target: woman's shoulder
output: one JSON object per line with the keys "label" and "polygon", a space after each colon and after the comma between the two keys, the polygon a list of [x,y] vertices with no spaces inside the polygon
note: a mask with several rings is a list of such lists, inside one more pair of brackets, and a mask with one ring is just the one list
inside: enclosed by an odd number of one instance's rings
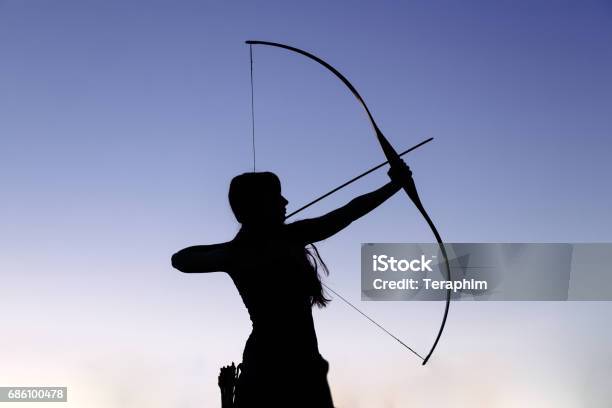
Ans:
{"label": "woman's shoulder", "polygon": [[265,246],[283,244],[287,244],[294,245],[299,244],[300,240],[298,234],[297,228],[295,228],[295,223],[290,224],[283,224],[282,226],[263,230],[253,230],[241,229],[229,243],[231,243],[236,251],[239,251],[258,246]]}

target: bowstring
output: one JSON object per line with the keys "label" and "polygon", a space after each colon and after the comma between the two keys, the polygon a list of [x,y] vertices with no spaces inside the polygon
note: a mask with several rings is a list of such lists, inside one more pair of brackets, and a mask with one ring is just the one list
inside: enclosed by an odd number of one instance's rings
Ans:
{"label": "bowstring", "polygon": [[406,344],[396,336],[368,315],[354,305],[348,300],[341,295],[336,291],[331,288],[326,284],[322,282],[322,285],[328,290],[364,317],[369,321],[395,340],[404,347],[422,360],[424,361],[424,357],[423,357],[417,352],[412,348]]}
{"label": "bowstring", "polygon": [[251,101],[252,137],[252,144],[253,166],[253,172],[257,171],[256,170],[256,159],[255,136],[255,121],[254,98],[254,90],[253,67],[253,54],[252,45],[250,45],[250,74],[251,96]]}

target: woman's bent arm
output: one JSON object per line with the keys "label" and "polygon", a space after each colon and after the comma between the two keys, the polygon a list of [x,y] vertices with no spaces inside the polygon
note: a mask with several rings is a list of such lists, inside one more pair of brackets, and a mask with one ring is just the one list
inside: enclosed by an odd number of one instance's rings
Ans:
{"label": "woman's bent arm", "polygon": [[208,272],[227,271],[230,258],[230,252],[229,243],[223,243],[219,244],[193,246],[185,248],[174,254],[171,259],[172,266],[182,272],[189,273],[199,273]]}

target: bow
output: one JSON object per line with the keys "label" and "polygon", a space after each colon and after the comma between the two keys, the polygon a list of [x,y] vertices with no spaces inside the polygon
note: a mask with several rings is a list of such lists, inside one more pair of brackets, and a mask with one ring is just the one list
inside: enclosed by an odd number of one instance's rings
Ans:
{"label": "bow", "polygon": [[[401,166],[401,160],[399,155],[384,135],[378,126],[364,100],[353,85],[335,68],[315,55],[294,47],[278,43],[263,41],[250,40],[245,42],[250,45],[266,45],[280,48],[295,52],[311,59],[317,62],[329,70],[345,84],[363,107],[367,115],[384,154],[391,166]],[[452,280],[447,253],[440,235],[436,227],[422,204],[416,189],[411,181],[407,179],[402,187],[419,211],[429,226],[436,239],[444,259],[448,281]],[[425,359],[408,347],[412,351],[423,360],[422,365],[426,364],[435,350],[444,330],[449,311],[451,296],[451,289],[447,289],[445,308],[441,324],[434,342]],[[394,336],[392,337],[404,344]],[[368,319],[373,320],[364,314]],[[374,322],[376,324],[384,330],[381,326]]]}

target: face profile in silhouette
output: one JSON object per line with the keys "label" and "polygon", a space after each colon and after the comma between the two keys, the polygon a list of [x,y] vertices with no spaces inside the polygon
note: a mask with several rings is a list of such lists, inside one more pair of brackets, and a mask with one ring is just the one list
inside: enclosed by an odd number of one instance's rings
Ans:
{"label": "face profile in silhouette", "polygon": [[259,173],[247,173],[234,177],[231,182],[228,196],[231,208],[237,220],[244,226],[275,226],[284,223],[288,201],[282,196],[280,179],[273,173],[269,172],[261,172]]}

